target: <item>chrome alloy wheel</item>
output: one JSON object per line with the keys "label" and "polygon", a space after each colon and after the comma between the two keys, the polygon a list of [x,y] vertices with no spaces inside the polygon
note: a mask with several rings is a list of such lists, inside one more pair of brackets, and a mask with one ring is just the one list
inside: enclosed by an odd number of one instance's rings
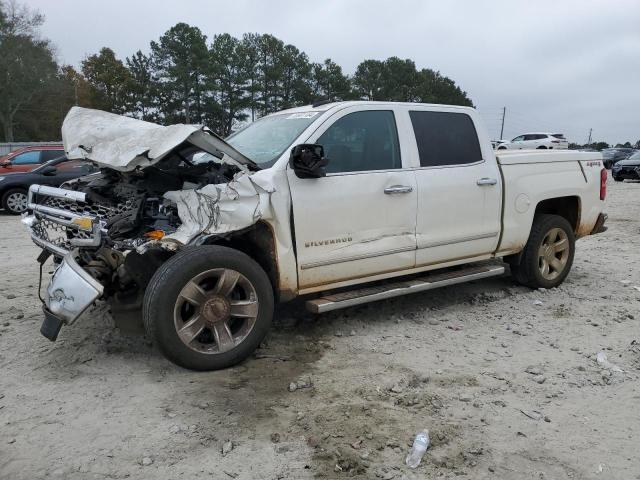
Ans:
{"label": "chrome alloy wheel", "polygon": [[258,298],[255,288],[248,279],[234,269],[218,268],[205,271],[197,275],[187,282],[178,295],[174,310],[174,325],[181,341],[192,350],[206,354],[219,354],[229,351],[241,343],[253,329],[258,315]]}
{"label": "chrome alloy wheel", "polygon": [[552,228],[545,236],[540,247],[538,257],[538,264],[540,272],[543,278],[550,281],[555,279],[563,273],[567,265],[570,254],[570,245],[566,232],[560,228]]}
{"label": "chrome alloy wheel", "polygon": [[26,193],[18,192],[14,192],[9,195],[6,200],[6,204],[9,209],[13,212],[17,213],[21,213],[27,210],[27,205],[28,201]]}

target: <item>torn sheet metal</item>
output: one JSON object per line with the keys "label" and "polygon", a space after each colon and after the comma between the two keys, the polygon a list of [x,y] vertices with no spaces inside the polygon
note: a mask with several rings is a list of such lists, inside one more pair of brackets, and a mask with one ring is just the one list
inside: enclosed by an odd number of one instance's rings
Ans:
{"label": "torn sheet metal", "polygon": [[234,165],[242,170],[254,163],[204,126],[179,124],[164,126],[102,111],[77,107],[73,107],[66,116],[62,128],[62,135],[65,150],[69,159],[88,159],[102,166],[125,172],[155,164],[182,143],[188,142],[220,159],[222,162]]}
{"label": "torn sheet metal", "polygon": [[255,173],[239,172],[230,183],[222,184],[211,184],[198,189],[165,192],[164,197],[176,203],[182,224],[173,234],[167,236],[163,240],[176,241],[182,244],[187,244],[199,234],[223,234],[247,228],[260,220],[274,219],[270,196],[275,190],[273,174],[270,170],[263,170]]}

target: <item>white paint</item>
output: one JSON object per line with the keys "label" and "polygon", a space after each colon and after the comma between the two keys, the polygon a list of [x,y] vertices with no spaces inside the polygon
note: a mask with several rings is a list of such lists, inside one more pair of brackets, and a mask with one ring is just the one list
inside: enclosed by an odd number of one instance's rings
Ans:
{"label": "white paint", "polygon": [[[494,153],[486,131],[475,110],[467,107],[376,102],[345,102],[321,106],[321,110],[302,106],[278,114],[312,115],[316,118],[292,144],[313,143],[338,119],[350,113],[366,110],[391,110],[395,114],[402,161],[402,169],[333,174],[317,179],[299,179],[288,166],[289,151],[285,151],[270,169],[251,172],[243,165],[243,156],[203,128],[186,125],[165,127],[100,112],[73,109],[65,123],[65,146],[72,155],[93,160],[105,166],[126,171],[156,163],[185,140],[208,151],[223,152],[222,161],[239,165],[241,170],[229,183],[165,193],[165,197],[176,202],[183,225],[166,240],[187,244],[200,234],[223,234],[244,229],[260,221],[269,225],[275,237],[280,289],[294,293],[315,291],[354,284],[514,253],[523,248],[529,235],[535,209],[529,207],[549,198],[576,196],[580,198],[580,232],[590,232],[604,206],[599,199],[600,155],[596,153],[543,151]],[[482,160],[473,164],[426,168],[421,166],[408,110],[448,111],[468,114],[474,122],[481,146]],[[411,188],[405,194],[385,195],[385,188],[399,185]]]}
{"label": "white paint", "polygon": [[154,164],[161,160],[175,148],[184,142],[188,142],[217,157],[222,162],[235,165],[242,169],[246,169],[245,165],[251,162],[248,159],[207,128],[199,125],[187,125],[183,124],[164,126],[102,111],[77,107],[73,107],[66,116],[62,126],[62,137],[65,151],[69,159],[85,159],[93,161],[100,166],[107,167],[120,171],[132,171],[138,167],[143,168]]}

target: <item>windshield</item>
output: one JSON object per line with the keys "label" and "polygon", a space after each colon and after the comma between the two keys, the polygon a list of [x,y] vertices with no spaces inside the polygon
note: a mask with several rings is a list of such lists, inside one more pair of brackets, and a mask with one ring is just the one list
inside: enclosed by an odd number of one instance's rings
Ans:
{"label": "windshield", "polygon": [[317,117],[321,112],[307,112],[272,115],[261,119],[249,125],[226,139],[229,144],[263,168],[268,168],[291,146],[293,142]]}

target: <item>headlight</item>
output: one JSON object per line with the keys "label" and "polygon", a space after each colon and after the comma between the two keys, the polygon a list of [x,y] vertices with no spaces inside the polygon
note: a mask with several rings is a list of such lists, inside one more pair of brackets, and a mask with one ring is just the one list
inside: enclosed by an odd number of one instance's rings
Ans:
{"label": "headlight", "polygon": [[0,177],[0,182],[4,180],[6,178],[4,177]]}

